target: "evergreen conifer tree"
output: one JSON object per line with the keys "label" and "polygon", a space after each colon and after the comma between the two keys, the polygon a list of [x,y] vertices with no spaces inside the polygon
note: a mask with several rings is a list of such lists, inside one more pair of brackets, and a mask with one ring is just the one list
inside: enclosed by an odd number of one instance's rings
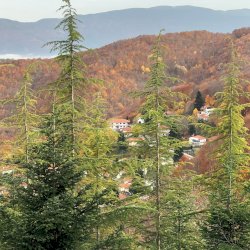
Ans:
{"label": "evergreen conifer tree", "polygon": [[[62,122],[56,113],[46,119],[46,125],[42,131],[42,135],[46,137],[46,141],[36,146],[32,147],[29,162],[25,164],[21,164],[22,169],[25,171],[22,176],[16,177],[16,184],[19,180],[19,185],[14,187],[10,192],[12,197],[10,205],[14,204],[16,212],[18,213],[18,224],[9,225],[9,227],[13,226],[13,231],[8,234],[5,240],[11,246],[15,249],[75,249],[81,233],[81,228],[80,226],[81,220],[78,203],[79,198],[73,190],[80,178],[80,174],[76,169],[76,163],[67,152],[69,147],[67,138],[57,134],[55,139],[55,132],[53,129],[53,125],[54,118],[58,124]],[[28,180],[24,186],[20,184],[27,178]],[[9,213],[6,219],[11,219],[13,215]]]}
{"label": "evergreen conifer tree", "polygon": [[113,131],[109,126],[106,120],[105,111],[106,104],[98,93],[94,97],[90,105],[86,105],[86,116],[84,120],[84,133],[82,146],[83,154],[82,161],[87,175],[81,180],[81,185],[88,186],[88,200],[96,200],[96,208],[92,215],[90,223],[93,227],[89,229],[89,237],[83,244],[83,249],[134,249],[137,244],[136,236],[126,232],[126,228],[133,228],[136,220],[135,216],[143,209],[134,202],[135,198],[130,197],[124,201],[120,200],[118,194],[120,180],[117,177],[124,168],[125,163],[120,163],[116,160],[115,147],[119,133]]}
{"label": "evergreen conifer tree", "polygon": [[223,92],[217,94],[219,105],[217,111],[218,123],[215,131],[219,138],[219,147],[216,151],[217,159],[217,167],[212,175],[210,179],[210,185],[211,189],[209,215],[205,229],[205,235],[207,239],[209,249],[248,249],[250,241],[250,219],[249,195],[245,189],[247,179],[242,177],[242,173],[249,165],[250,158],[249,153],[249,147],[247,139],[247,128],[245,127],[244,118],[241,113],[247,105],[240,104],[240,99],[244,94],[241,83],[239,65],[236,51],[233,45],[231,56],[231,64],[229,62],[227,74],[224,80],[225,82]]}
{"label": "evergreen conifer tree", "polygon": [[203,97],[201,92],[199,90],[196,95],[195,101],[194,104],[194,109],[197,109],[199,112],[202,106],[203,107],[205,103],[205,101],[204,97]]}
{"label": "evergreen conifer tree", "polygon": [[52,46],[52,51],[58,51],[58,55],[57,59],[60,64],[62,69],[59,77],[56,82],[56,85],[58,89],[57,94],[59,95],[58,104],[62,105],[62,110],[64,110],[65,122],[68,128],[68,134],[71,141],[71,149],[72,155],[76,155],[79,144],[77,140],[79,131],[80,131],[79,122],[81,119],[84,108],[83,96],[87,80],[85,73],[86,66],[81,59],[79,53],[82,50],[87,48],[82,45],[84,39],[77,29],[77,17],[76,10],[72,6],[70,0],[62,0],[64,4],[59,10],[63,10],[64,17],[63,19],[56,28],[61,28],[65,31],[67,36],[65,40],[49,42],[46,45]]}
{"label": "evergreen conifer tree", "polygon": [[169,182],[168,189],[163,198],[163,212],[164,210],[162,221],[163,226],[162,235],[163,233],[162,242],[162,248],[172,250],[179,250],[186,249],[199,250],[206,249],[204,241],[199,227],[199,223],[200,215],[204,211],[198,211],[194,204],[195,204],[195,199],[194,190],[196,189],[194,180],[193,173],[189,172],[186,170],[181,170],[176,174],[171,176],[171,182]]}
{"label": "evergreen conifer tree", "polygon": [[32,78],[31,74],[34,69],[36,65],[32,64],[27,67],[25,71],[20,88],[14,97],[14,98],[3,100],[1,100],[2,105],[12,105],[15,107],[15,111],[9,116],[5,118],[1,121],[1,126],[14,130],[16,135],[15,138],[15,143],[12,143],[13,149],[16,155],[22,154],[24,158],[23,160],[27,163],[29,159],[30,149],[32,145],[37,137],[38,116],[36,113],[36,97],[34,91],[32,87]]}
{"label": "evergreen conifer tree", "polygon": [[[68,33],[68,38],[64,41],[53,42],[54,50],[59,50],[59,60],[62,64],[62,73],[53,88],[53,100],[52,111],[40,125],[42,141],[36,145],[29,145],[24,152],[25,158],[20,164],[23,170],[22,175],[16,176],[14,183],[9,191],[9,200],[7,197],[3,209],[4,218],[2,226],[5,231],[1,236],[2,241],[6,243],[6,248],[19,249],[80,249],[84,241],[88,240],[92,230],[91,217],[97,213],[99,196],[88,197],[90,186],[78,184],[86,175],[86,166],[80,157],[80,150],[76,141],[76,136],[79,132],[80,112],[82,105],[80,98],[76,93],[80,84],[85,81],[79,68],[81,62],[77,52],[83,47],[79,44],[81,36],[76,29],[76,14],[69,1],[65,0],[63,8],[65,17],[59,25]],[[30,93],[28,88],[29,78],[27,74],[25,84],[20,93]],[[33,104],[29,99],[25,99],[26,106]],[[21,114],[21,119],[27,118],[26,114]],[[8,222],[9,228],[3,226]]]}
{"label": "evergreen conifer tree", "polygon": [[[175,150],[181,148],[182,143],[178,138],[171,136],[176,134],[178,124],[179,116],[175,115],[166,115],[166,111],[168,111],[172,108],[184,98],[182,94],[173,92],[170,87],[166,85],[168,81],[177,80],[166,74],[165,67],[162,55],[162,49],[161,34],[160,34],[153,49],[150,58],[153,61],[150,69],[150,76],[144,90],[141,94],[145,99],[142,109],[144,124],[138,125],[141,129],[139,133],[144,139],[141,144],[141,149],[145,152],[140,155],[145,164],[144,167],[147,168],[147,174],[146,178],[152,183],[153,191],[152,201],[154,199],[153,206],[156,211],[154,218],[148,219],[154,221],[155,228],[148,229],[149,237],[146,234],[147,229],[145,232],[145,241],[149,242],[151,241],[150,247],[157,249],[167,249],[166,246],[170,245],[171,239],[170,235],[166,234],[166,230],[174,230],[174,226],[170,229],[166,223],[172,219],[170,212],[176,209],[174,206],[170,208],[165,204],[175,204],[169,200],[170,196],[167,192],[171,192],[170,186],[174,185],[172,176],[174,168],[174,161],[173,161]],[[173,131],[167,135],[163,132],[168,129]],[[151,234],[155,240],[153,245],[152,243],[152,239]],[[174,195],[178,195],[177,188]],[[183,233],[182,237],[187,237]],[[171,248],[174,249],[181,249],[179,248]]]}

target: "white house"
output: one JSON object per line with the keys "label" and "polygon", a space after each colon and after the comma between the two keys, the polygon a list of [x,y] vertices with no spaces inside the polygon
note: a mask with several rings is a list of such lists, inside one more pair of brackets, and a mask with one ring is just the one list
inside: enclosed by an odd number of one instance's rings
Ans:
{"label": "white house", "polygon": [[201,109],[201,114],[205,114],[209,116],[215,109],[212,107],[203,106]]}
{"label": "white house", "polygon": [[119,185],[119,192],[129,192],[129,189],[132,184],[132,179],[128,178],[124,178]]}
{"label": "white house", "polygon": [[202,136],[198,135],[194,136],[191,136],[189,139],[189,143],[193,146],[201,146],[205,144],[206,142],[206,138]]}
{"label": "white house", "polygon": [[126,198],[131,195],[130,191],[129,189],[132,184],[132,179],[128,178],[126,178],[120,181],[122,182],[119,185],[119,199],[122,200]]}
{"label": "white house", "polygon": [[117,118],[114,118],[109,120],[110,126],[113,130],[118,131],[120,131],[125,128],[129,127],[130,120],[129,122],[129,120]]}
{"label": "white house", "polygon": [[6,175],[10,175],[14,173],[14,170],[5,170],[1,172],[3,173],[1,174]]}
{"label": "white house", "polygon": [[137,121],[138,124],[144,124],[145,122],[145,120],[141,117],[139,117]]}
{"label": "white house", "polygon": [[215,109],[211,107],[204,106],[200,109],[202,110],[197,114],[198,121],[208,121],[209,119],[209,117]]}
{"label": "white house", "polygon": [[212,113],[212,111],[213,113],[215,109],[211,107],[206,107],[205,110],[204,110],[206,114],[211,115]]}
{"label": "white house", "polygon": [[14,174],[14,170],[12,166],[2,166],[0,169],[0,173],[2,173],[2,175],[13,175]]}
{"label": "white house", "polygon": [[135,118],[134,116],[133,122],[138,124],[142,124],[146,122],[145,121],[142,117],[142,114],[139,113]]}
{"label": "white house", "polygon": [[170,131],[169,127],[165,126],[166,125],[161,125],[160,128],[160,132],[161,136],[164,136],[162,137],[166,136],[165,137],[168,136],[169,136],[170,132]]}

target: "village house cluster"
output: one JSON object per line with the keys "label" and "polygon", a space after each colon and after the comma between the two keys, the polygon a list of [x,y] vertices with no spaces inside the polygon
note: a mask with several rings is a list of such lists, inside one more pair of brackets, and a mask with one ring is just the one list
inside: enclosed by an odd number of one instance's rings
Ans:
{"label": "village house cluster", "polygon": [[[145,120],[139,115],[134,118],[133,122],[127,119],[121,118],[112,118],[108,120],[109,125],[111,129],[119,133],[123,134],[126,142],[129,147],[138,147],[146,139],[142,136],[137,136],[136,138],[133,134],[133,125],[145,124]],[[206,144],[207,140],[204,136],[200,135],[192,135],[188,138],[186,138],[188,147],[183,150],[182,156],[180,159],[181,162],[190,162],[194,157],[194,148],[198,149]],[[130,188],[132,184],[132,178],[123,177],[123,173],[121,173],[121,176],[117,176],[119,183],[118,187],[119,189],[119,198],[123,199],[130,195]],[[203,122],[208,121],[210,116],[214,109],[214,108],[204,106],[197,114],[197,120]],[[14,170],[11,166],[6,166],[0,170],[3,175],[10,175],[14,174]],[[160,126],[161,132],[161,136],[170,136],[170,129],[165,125]],[[0,195],[4,195],[6,191],[3,187],[0,190]],[[164,159],[163,162],[164,163],[168,162],[168,160]],[[24,187],[28,184],[24,183],[22,184]]]}
{"label": "village house cluster", "polygon": [[208,121],[210,116],[214,110],[214,108],[205,106],[203,106],[200,111],[198,111],[197,115],[198,121]]}
{"label": "village house cluster", "polygon": [[[121,134],[123,134],[126,142],[129,147],[134,147],[142,145],[141,143],[146,139],[142,136],[134,137],[133,132],[133,128],[135,125],[144,124],[145,120],[139,115],[134,118],[133,122],[127,119],[121,118],[112,118],[108,120],[109,125],[111,129]],[[186,147],[183,151],[182,155],[179,160],[181,162],[189,162],[193,160],[195,153],[198,150],[207,143],[207,138],[199,134],[195,134],[183,139],[187,142]],[[122,178],[123,175],[119,177],[119,199],[123,199],[130,195],[131,195],[130,190],[131,185],[133,184],[131,178]],[[205,122],[209,121],[210,116],[215,108],[203,106],[197,114],[197,122]],[[161,125],[161,136],[170,136],[170,129],[166,126]]]}

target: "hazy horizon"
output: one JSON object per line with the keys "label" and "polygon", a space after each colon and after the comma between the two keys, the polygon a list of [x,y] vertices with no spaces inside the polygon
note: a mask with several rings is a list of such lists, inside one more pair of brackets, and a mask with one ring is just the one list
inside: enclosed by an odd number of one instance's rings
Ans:
{"label": "hazy horizon", "polygon": [[24,55],[26,54],[21,55],[23,54],[0,54],[0,60],[3,59],[1,60],[9,59],[13,60],[24,59],[38,59],[36,58],[47,59],[54,58],[55,56],[50,54],[46,55],[42,55],[28,54]]}
{"label": "hazy horizon", "polygon": [[[102,0],[100,4],[100,0],[85,0],[84,2],[81,0],[71,0],[72,4],[79,14],[85,15],[88,14],[92,14],[110,11],[115,10],[127,9],[132,8],[147,8],[161,6],[181,6],[190,5],[190,6],[207,8],[215,10],[227,10],[246,9],[250,9],[250,0],[227,1],[229,0],[193,0],[136,0],[138,1],[130,0]],[[61,13],[56,11],[62,4],[62,0],[45,0],[41,1],[27,0],[14,0],[8,1],[4,0],[1,4],[0,13],[0,18],[4,18],[24,22],[32,22],[37,21],[44,18],[57,18],[61,17]]]}

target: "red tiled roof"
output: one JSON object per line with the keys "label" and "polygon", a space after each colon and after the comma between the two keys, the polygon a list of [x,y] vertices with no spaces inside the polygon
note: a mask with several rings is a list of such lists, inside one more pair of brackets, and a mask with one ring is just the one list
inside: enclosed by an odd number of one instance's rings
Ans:
{"label": "red tiled roof", "polygon": [[168,115],[174,115],[176,113],[173,111],[166,111],[165,114]]}
{"label": "red tiled roof", "polygon": [[111,123],[129,123],[130,121],[126,119],[118,118],[113,118],[109,120]]}
{"label": "red tiled roof", "polygon": [[131,183],[122,183],[118,186],[121,188],[123,188],[127,189],[133,184]]}
{"label": "red tiled roof", "polygon": [[22,182],[20,185],[25,188],[27,188],[28,185],[26,184],[28,183]]}
{"label": "red tiled roof", "polygon": [[130,127],[126,127],[128,128],[122,128],[121,130],[125,133],[127,133],[132,132],[132,128]]}
{"label": "red tiled roof", "polygon": [[128,138],[127,141],[129,142],[133,142],[144,141],[144,139],[142,138]]}
{"label": "red tiled roof", "polygon": [[192,160],[194,157],[188,154],[184,153],[183,153],[182,157],[178,160],[181,162],[186,162]]}
{"label": "red tiled roof", "polygon": [[209,115],[207,114],[198,114],[198,118],[201,118],[205,119],[209,118]]}
{"label": "red tiled roof", "polygon": [[123,192],[122,192],[120,193],[119,194],[119,199],[122,200],[127,198],[128,196],[129,195]]}
{"label": "red tiled roof", "polygon": [[194,135],[196,136],[192,136],[189,138],[194,138],[199,140],[203,140],[207,138],[204,137],[199,135]]}
{"label": "red tiled roof", "polygon": [[131,183],[132,182],[132,178],[130,177],[126,177],[122,179],[124,180],[123,181],[127,183],[130,182]]}
{"label": "red tiled roof", "polygon": [[161,125],[160,128],[163,129],[169,129],[169,127],[165,125]]}

